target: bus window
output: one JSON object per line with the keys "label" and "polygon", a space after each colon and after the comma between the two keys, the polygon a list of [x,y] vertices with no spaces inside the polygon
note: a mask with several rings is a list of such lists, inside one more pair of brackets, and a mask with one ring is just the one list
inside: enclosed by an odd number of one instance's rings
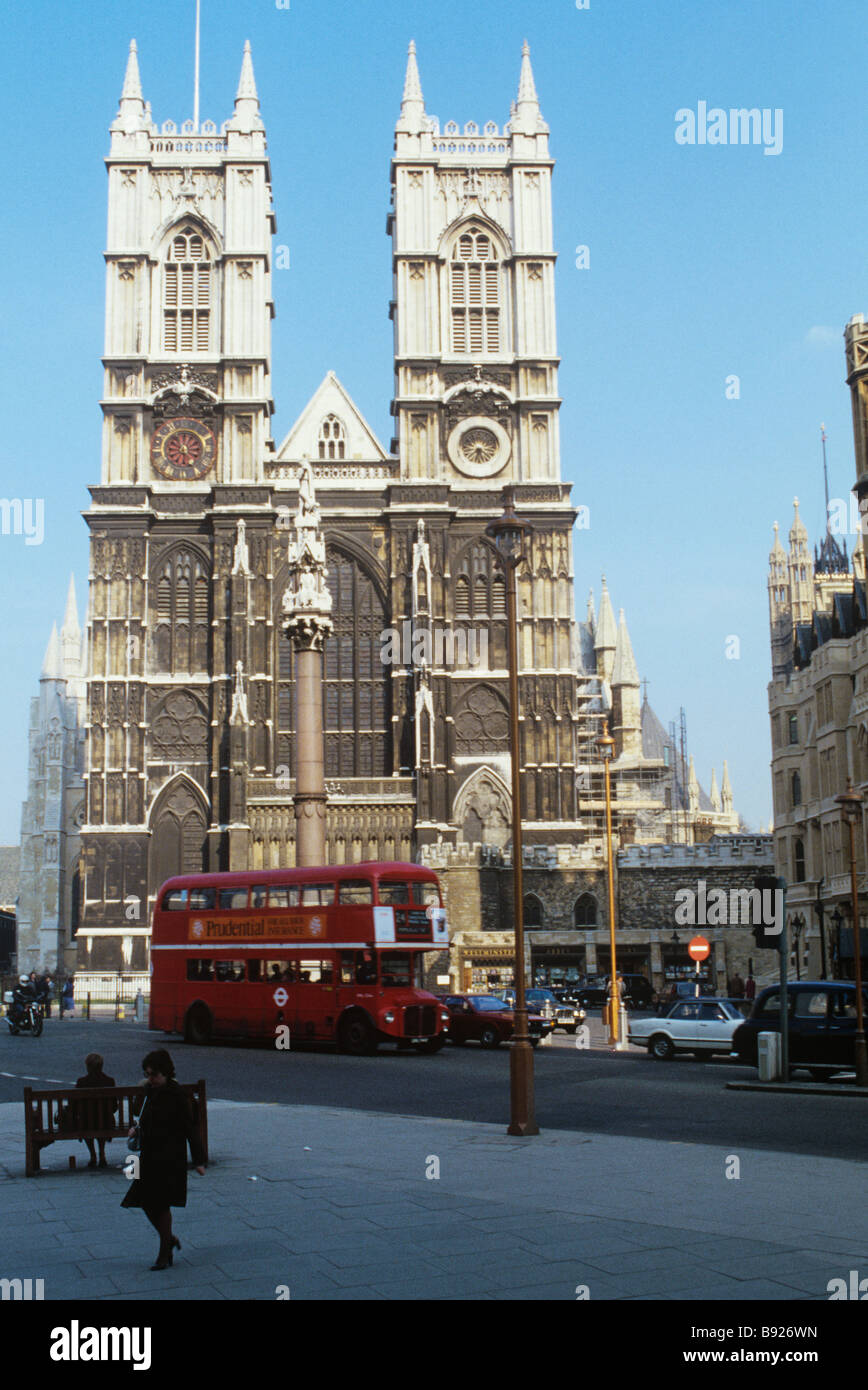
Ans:
{"label": "bus window", "polygon": [[415,881],[412,885],[414,903],[421,906],[440,906],[440,897],[437,884],[433,882]]}
{"label": "bus window", "polygon": [[335,893],[334,884],[304,885],[301,890],[301,905],[307,907],[329,906],[333,904]]}
{"label": "bus window", "polygon": [[246,909],[248,901],[248,891],[247,886],[220,890],[219,899],[220,910],[233,910]]}
{"label": "bus window", "polygon": [[216,906],[216,889],[212,888],[191,888],[189,894],[189,909],[201,911],[213,910]]}
{"label": "bus window", "polygon": [[339,982],[343,985],[352,985],[355,981],[355,952],[351,951],[345,951],[340,954],[339,969]]}
{"label": "bus window", "polygon": [[187,980],[191,982],[209,982],[214,980],[214,962],[210,959],[187,959]]}
{"label": "bus window", "polygon": [[364,905],[373,903],[373,891],[372,884],[366,880],[345,880],[339,884],[339,902],[344,905]]}
{"label": "bus window", "polygon": [[300,983],[331,985],[333,981],[333,969],[331,960],[315,960],[301,959],[300,964]]}
{"label": "bus window", "polygon": [[186,910],[187,906],[187,889],[174,890],[169,890],[164,896],[162,903],[162,910]]}
{"label": "bus window", "polygon": [[379,902],[384,905],[401,905],[410,903],[410,887],[408,883],[404,882],[385,881],[381,879],[378,886]]}
{"label": "bus window", "polygon": [[267,887],[252,887],[250,893],[250,906],[254,909],[265,909],[267,900]]}
{"label": "bus window", "polygon": [[284,958],[280,960],[267,960],[260,962],[262,973],[261,977],[264,982],[274,985],[284,983],[296,983],[298,975],[296,962]]}
{"label": "bus window", "polygon": [[300,899],[298,885],[290,886],[271,886],[268,890],[268,907],[273,908],[279,908],[298,907]]}
{"label": "bus window", "polygon": [[371,951],[359,951],[355,953],[356,959],[356,968],[355,975],[357,984],[371,984],[376,983],[377,975],[376,962]]}
{"label": "bus window", "polygon": [[218,960],[215,965],[217,982],[234,982],[243,981],[245,977],[245,965],[243,961],[232,961]]}
{"label": "bus window", "polygon": [[421,987],[421,961],[418,956],[408,952],[385,951],[380,953],[380,976],[382,986]]}

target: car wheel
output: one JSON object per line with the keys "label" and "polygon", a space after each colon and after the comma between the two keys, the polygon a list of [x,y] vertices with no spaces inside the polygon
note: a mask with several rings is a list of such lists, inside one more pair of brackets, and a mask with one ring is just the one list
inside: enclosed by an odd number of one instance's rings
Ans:
{"label": "car wheel", "polygon": [[489,1025],[484,1028],[480,1035],[480,1042],[483,1048],[493,1049],[499,1046],[501,1040],[499,1034],[495,1028]]}
{"label": "car wheel", "polygon": [[656,1060],[669,1060],[673,1057],[675,1050],[673,1043],[665,1034],[658,1034],[651,1038],[649,1045],[649,1052]]}

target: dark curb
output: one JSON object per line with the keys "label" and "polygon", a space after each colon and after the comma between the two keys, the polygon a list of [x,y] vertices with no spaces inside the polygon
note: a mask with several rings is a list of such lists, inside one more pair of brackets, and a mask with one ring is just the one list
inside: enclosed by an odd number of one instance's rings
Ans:
{"label": "dark curb", "polygon": [[727,1082],[724,1088],[734,1090],[768,1092],[776,1092],[788,1094],[827,1095],[849,1098],[868,1098],[868,1087],[858,1087],[853,1084],[843,1085],[831,1085],[822,1083],[746,1082]]}

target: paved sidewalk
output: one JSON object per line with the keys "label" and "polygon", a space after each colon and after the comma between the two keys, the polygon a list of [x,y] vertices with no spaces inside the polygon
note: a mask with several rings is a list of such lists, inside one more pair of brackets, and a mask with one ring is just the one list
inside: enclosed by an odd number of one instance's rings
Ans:
{"label": "paved sidewalk", "polygon": [[[3,1214],[0,1278],[44,1278],[46,1300],[273,1299],[284,1285],[292,1300],[575,1300],[583,1285],[591,1299],[754,1300],[826,1299],[829,1279],[868,1274],[868,1226],[861,1164],[750,1149],[729,1156],[723,1148],[559,1131],[522,1141],[508,1137],[501,1126],[310,1107],[216,1101],[208,1102],[212,1165],[203,1179],[190,1173],[188,1207],[175,1214],[183,1251],[170,1271],[150,1273],[157,1237],[141,1214],[119,1208],[127,1184],[121,1169],[68,1171],[68,1155],[87,1161],[84,1145],[59,1143],[42,1153],[46,1172],[32,1180],[23,1177],[23,1106],[0,1105],[0,1204]],[[733,1156],[740,1161],[740,1177],[726,1178]],[[120,1166],[121,1146],[115,1142],[113,1159]]]}

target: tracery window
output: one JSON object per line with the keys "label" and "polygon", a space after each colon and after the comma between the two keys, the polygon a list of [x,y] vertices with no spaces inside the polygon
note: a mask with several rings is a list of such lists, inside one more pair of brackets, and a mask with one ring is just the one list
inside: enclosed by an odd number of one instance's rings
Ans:
{"label": "tracery window", "polygon": [[450,264],[450,304],[453,353],[498,353],[501,349],[500,310],[500,269],[496,250],[489,234],[476,225],[472,225],[456,240]]}
{"label": "tracery window", "polygon": [[345,459],[346,435],[343,423],[333,414],[325,418],[320,427],[318,439],[318,451],[320,460],[333,459],[341,460]]}
{"label": "tracery window", "polygon": [[208,573],[201,557],[185,548],[173,551],[158,561],[152,581],[154,615],[153,636],[156,670],[173,673],[184,673],[207,669],[210,617],[210,589]]}
{"label": "tracery window", "polygon": [[205,352],[209,351],[213,267],[206,241],[195,226],[186,224],[173,236],[164,265],[163,290],[163,347],[166,352]]}

